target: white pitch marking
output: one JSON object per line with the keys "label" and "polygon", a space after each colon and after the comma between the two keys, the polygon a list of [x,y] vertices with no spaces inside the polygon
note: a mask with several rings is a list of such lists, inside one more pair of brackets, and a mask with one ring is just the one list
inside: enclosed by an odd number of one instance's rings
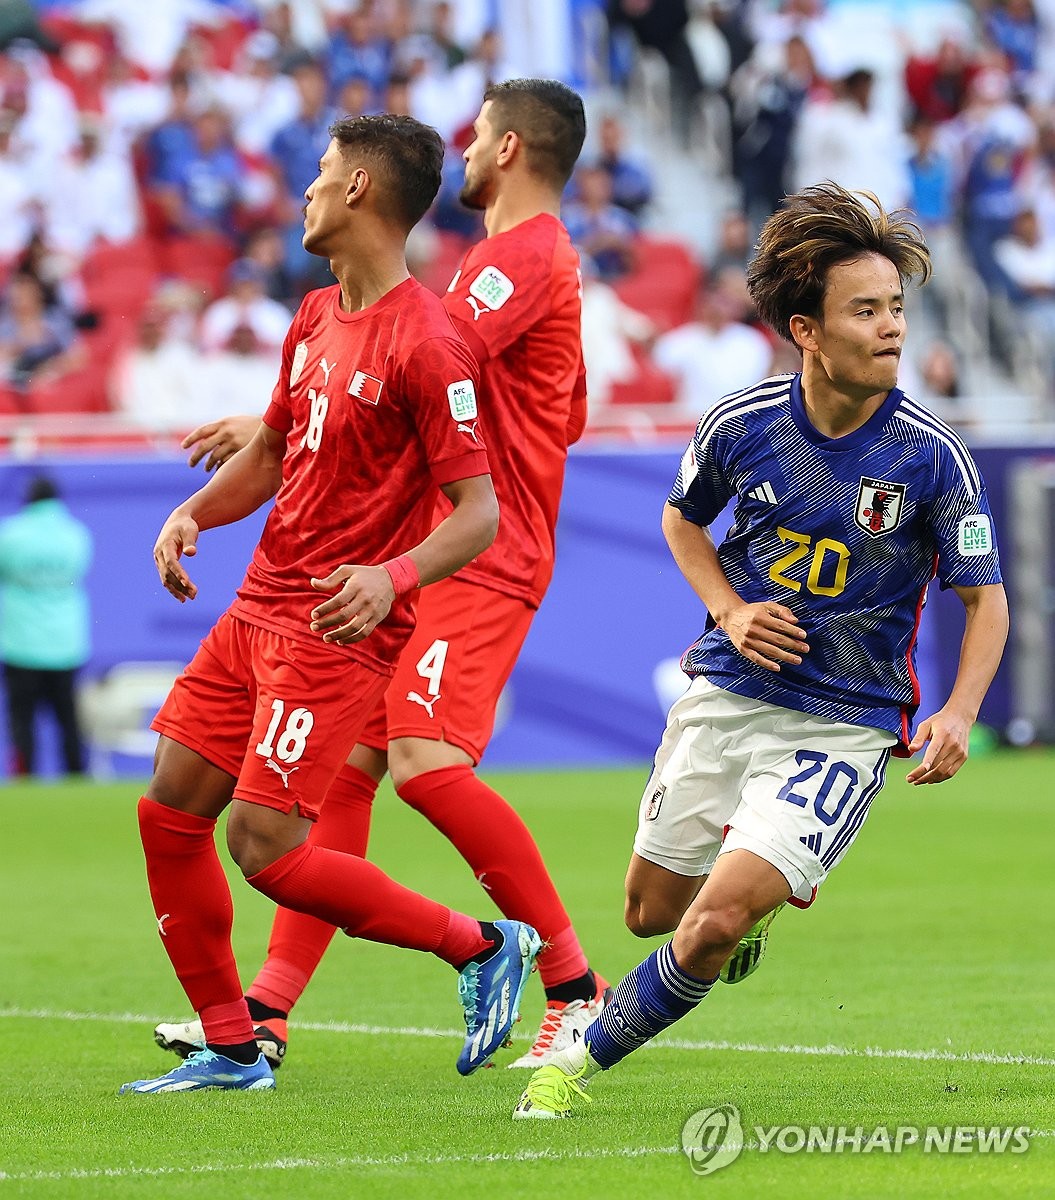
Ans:
{"label": "white pitch marking", "polygon": [[[659,1037],[654,1043],[655,1047],[687,1050],[828,1057],[952,1062],[1045,1067],[1055,1067],[1055,1058],[985,1051],[957,1051],[938,1049],[891,1049],[876,1047],[855,1048],[836,1045],[764,1044],[715,1040],[699,1041]],[[408,1026],[393,1027],[355,1023],[295,1021],[290,1028],[319,1032],[373,1036],[400,1036],[424,1038],[465,1039],[463,1030]],[[0,1009],[0,1018],[81,1021],[128,1024],[148,1024],[151,1028],[158,1023],[157,1016],[127,1012],[109,1013],[8,1007]],[[531,1034],[513,1034],[514,1040],[531,1041]]]}

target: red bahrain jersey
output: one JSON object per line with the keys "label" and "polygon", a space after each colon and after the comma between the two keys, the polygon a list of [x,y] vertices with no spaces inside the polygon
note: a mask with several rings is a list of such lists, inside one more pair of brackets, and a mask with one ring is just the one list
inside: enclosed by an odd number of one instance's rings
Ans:
{"label": "red bahrain jersey", "polygon": [[[487,458],[477,430],[477,366],[437,297],[409,278],[362,312],[343,313],[338,286],[312,292],[304,300],[285,339],[281,372],[263,421],[286,437],[281,486],[232,611],[247,621],[300,638],[322,637],[310,631],[310,611],[328,595],[311,588],[310,579],[327,577],[339,564],[378,564],[419,544],[433,525],[435,486],[488,473]],[[365,641],[336,649],[391,674],[397,654],[414,625],[412,593],[397,599],[388,616]]]}
{"label": "red bahrain jersey", "polygon": [[553,572],[555,528],[568,446],[579,438],[586,420],[585,372],[581,347],[581,282],[578,257],[562,224],[550,214],[542,214],[471,247],[444,298],[445,307],[480,363],[482,424],[496,469],[493,478],[501,512],[498,536],[490,548],[458,573],[459,577],[539,605]]}

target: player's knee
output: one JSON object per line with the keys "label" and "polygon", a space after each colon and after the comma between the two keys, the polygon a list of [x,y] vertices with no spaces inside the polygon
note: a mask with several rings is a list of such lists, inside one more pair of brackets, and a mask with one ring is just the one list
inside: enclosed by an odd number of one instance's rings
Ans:
{"label": "player's knee", "polygon": [[669,933],[677,928],[681,914],[661,897],[649,896],[628,892],[625,901],[624,918],[627,928],[637,937],[646,938]]}
{"label": "player's knee", "polygon": [[679,933],[696,954],[710,953],[721,951],[732,953],[744,932],[752,925],[748,910],[738,905],[727,905],[722,907],[705,908],[687,913],[680,924]]}
{"label": "player's knee", "polygon": [[291,848],[286,838],[257,818],[258,814],[251,806],[236,806],[230,815],[227,826],[227,843],[230,854],[244,876],[248,878],[267,868]]}

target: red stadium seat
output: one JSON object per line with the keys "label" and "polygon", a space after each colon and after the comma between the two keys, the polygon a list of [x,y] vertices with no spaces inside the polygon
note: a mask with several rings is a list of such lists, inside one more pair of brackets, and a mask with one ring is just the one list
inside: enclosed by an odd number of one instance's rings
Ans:
{"label": "red stadium seat", "polygon": [[425,286],[438,295],[445,293],[464,255],[473,241],[460,234],[443,230],[436,230],[436,249],[432,260],[419,271],[419,279]]}
{"label": "red stadium seat", "polygon": [[211,299],[224,293],[226,274],[236,255],[235,247],[228,241],[217,236],[203,235],[170,238],[158,244],[160,274],[164,276],[182,279],[199,284]]}
{"label": "red stadium seat", "polygon": [[657,239],[646,235],[639,235],[635,242],[637,267],[631,273],[616,281],[613,286],[624,303],[648,315],[662,332],[687,322],[691,317],[702,274],[701,267],[687,247],[679,241]]}
{"label": "red stadium seat", "polygon": [[104,412],[109,410],[105,369],[98,364],[92,364],[82,369],[71,372],[54,381],[31,389],[26,398],[28,410],[36,414],[62,413]]}
{"label": "red stadium seat", "polygon": [[613,384],[608,402],[611,406],[650,406],[670,404],[675,398],[675,388],[671,379],[652,362],[645,352],[636,346],[631,349],[639,369],[632,380]]}

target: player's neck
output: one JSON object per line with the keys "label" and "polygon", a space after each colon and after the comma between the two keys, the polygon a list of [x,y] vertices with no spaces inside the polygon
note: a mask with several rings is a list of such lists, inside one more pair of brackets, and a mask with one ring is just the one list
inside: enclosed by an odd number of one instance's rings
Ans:
{"label": "player's neck", "polygon": [[543,213],[547,213],[559,219],[561,199],[552,189],[537,182],[529,176],[522,176],[516,180],[515,186],[504,187],[484,213],[484,222],[487,236],[492,237],[509,230]]}
{"label": "player's neck", "polygon": [[883,404],[890,390],[867,394],[856,395],[836,387],[823,370],[809,370],[809,362],[804,362],[801,383],[804,408],[811,424],[825,437],[838,438],[848,436],[865,424]]}
{"label": "player's neck", "polygon": [[349,313],[360,311],[370,306],[409,277],[410,273],[406,263],[404,247],[386,247],[368,256],[360,254],[330,261],[331,270],[340,285],[342,310]]}

